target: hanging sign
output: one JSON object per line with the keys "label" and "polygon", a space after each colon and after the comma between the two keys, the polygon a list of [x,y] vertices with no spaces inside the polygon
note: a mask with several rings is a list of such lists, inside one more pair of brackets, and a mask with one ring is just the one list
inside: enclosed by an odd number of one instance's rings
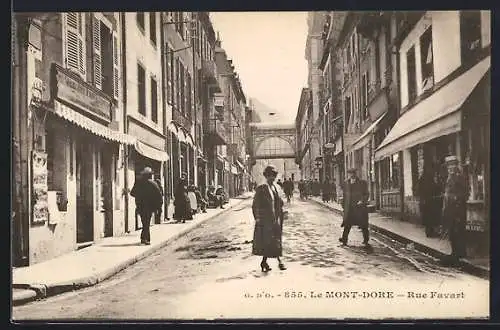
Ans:
{"label": "hanging sign", "polygon": [[47,153],[38,151],[33,151],[32,156],[32,183],[33,195],[33,215],[32,219],[33,223],[40,223],[48,221],[48,195],[47,172]]}

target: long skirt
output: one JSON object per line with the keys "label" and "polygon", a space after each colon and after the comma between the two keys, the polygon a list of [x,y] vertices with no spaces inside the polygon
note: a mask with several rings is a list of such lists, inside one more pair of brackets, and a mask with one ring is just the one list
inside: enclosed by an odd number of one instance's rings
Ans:
{"label": "long skirt", "polygon": [[281,226],[277,223],[257,222],[254,229],[252,252],[255,255],[267,257],[278,257],[282,256],[282,230]]}

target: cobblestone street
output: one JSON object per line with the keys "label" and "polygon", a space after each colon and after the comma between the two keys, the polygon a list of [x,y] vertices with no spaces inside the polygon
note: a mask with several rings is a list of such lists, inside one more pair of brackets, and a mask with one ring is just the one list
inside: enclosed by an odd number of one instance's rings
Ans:
{"label": "cobblestone street", "polygon": [[[406,288],[414,283],[433,291],[433,285],[444,291],[447,284],[459,291],[473,286],[477,295],[487,294],[488,282],[455,270],[440,267],[434,259],[411,250],[389,239],[376,234],[372,235],[372,252],[361,247],[361,234],[357,229],[352,231],[348,247],[341,247],[338,241],[341,219],[327,210],[312,203],[294,200],[289,208],[289,217],[284,228],[284,260],[289,269],[278,271],[276,262],[271,260],[272,271],[266,274],[260,272],[258,258],[251,255],[253,220],[251,213],[251,199],[234,209],[209,221],[155,254],[128,268],[111,279],[96,286],[14,308],[13,319],[140,319],[274,317],[314,317],[341,318],[345,313],[357,311],[362,316],[387,316],[383,308],[362,311],[356,303],[372,306],[375,298],[337,304],[332,308],[332,299],[316,299],[314,303],[307,299],[325,292],[350,291],[355,288],[359,291],[391,291],[395,294],[407,294],[400,281],[404,279]],[[449,301],[446,309],[437,308],[436,313],[447,311],[456,317],[460,311],[460,298]],[[380,306],[388,304],[388,299],[379,300]],[[460,290],[455,283],[465,283]],[[287,300],[286,304],[281,303],[279,298]],[[406,298],[400,306],[403,311]]]}

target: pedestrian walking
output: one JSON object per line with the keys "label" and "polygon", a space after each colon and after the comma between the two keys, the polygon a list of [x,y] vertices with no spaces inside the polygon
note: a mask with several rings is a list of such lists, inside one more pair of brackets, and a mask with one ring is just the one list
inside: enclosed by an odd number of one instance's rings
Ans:
{"label": "pedestrian walking", "polygon": [[466,206],[467,192],[464,177],[460,171],[457,157],[452,155],[445,158],[445,162],[448,170],[448,175],[445,186],[443,205],[443,220],[445,232],[449,238],[452,250],[450,255],[443,259],[443,263],[447,265],[454,265],[462,258],[466,256],[466,246],[465,242],[466,224]]}
{"label": "pedestrian walking", "polygon": [[292,180],[290,177],[289,179],[284,181],[283,185],[283,189],[285,193],[287,199],[287,203],[291,203],[291,199],[293,194],[293,189],[294,189]]}
{"label": "pedestrian walking", "polygon": [[303,179],[301,179],[298,184],[299,194],[301,200],[304,200],[305,198],[305,183]]}
{"label": "pedestrian walking", "polygon": [[196,199],[202,213],[207,213],[206,209],[208,204],[206,200],[201,193],[200,189],[197,185],[195,188]]}
{"label": "pedestrian walking", "polygon": [[329,203],[330,202],[331,194],[331,188],[332,188],[328,178],[326,179],[325,179],[322,185],[321,192],[322,190],[322,201],[325,202]]}
{"label": "pedestrian walking", "polygon": [[183,172],[176,186],[174,193],[174,213],[173,218],[178,222],[185,223],[186,220],[193,220],[190,203],[187,194],[187,175]]}
{"label": "pedestrian walking", "polygon": [[192,215],[195,215],[198,211],[198,204],[195,191],[196,188],[195,188],[194,184],[191,184],[187,189],[187,194],[189,201],[191,212]]}
{"label": "pedestrian walking", "polygon": [[254,255],[262,256],[262,260],[260,264],[261,269],[264,273],[270,271],[271,269],[267,262],[267,258],[277,258],[279,270],[285,270],[286,268],[280,258],[282,255],[282,235],[284,215],[283,208],[283,201],[280,197],[278,191],[274,182],[278,173],[274,166],[267,166],[263,172],[266,182],[256,188],[252,206],[253,215],[255,220],[252,251]]}
{"label": "pedestrian walking", "polygon": [[135,199],[136,206],[142,223],[141,240],[141,244],[150,245],[150,230],[151,218],[154,212],[161,208],[163,199],[160,189],[152,179],[152,169],[149,167],[145,167],[136,181],[130,193]]}
{"label": "pedestrian walking", "polygon": [[367,182],[361,179],[357,176],[357,172],[355,168],[351,168],[347,172],[349,176],[348,180],[344,183],[343,192],[343,212],[344,210],[343,221],[341,227],[344,227],[343,234],[339,240],[343,245],[347,245],[349,232],[353,226],[357,226],[362,229],[363,237],[363,243],[367,248],[369,245],[368,215],[367,204],[369,195]]}

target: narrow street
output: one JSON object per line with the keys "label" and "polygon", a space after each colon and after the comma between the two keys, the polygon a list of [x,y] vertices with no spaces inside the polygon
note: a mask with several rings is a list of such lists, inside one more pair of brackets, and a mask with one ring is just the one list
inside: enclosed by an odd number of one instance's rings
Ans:
{"label": "narrow street", "polygon": [[[373,251],[365,250],[361,244],[362,237],[357,228],[352,230],[348,247],[342,247],[338,241],[341,231],[341,219],[326,209],[311,202],[300,201],[296,196],[289,209],[289,217],[284,227],[284,261],[289,269],[280,271],[275,260],[270,260],[272,271],[263,274],[259,267],[259,258],[251,255],[251,243],[253,231],[253,219],[251,213],[251,199],[232,210],[207,222],[153,255],[135,264],[109,280],[90,288],[61,295],[13,308],[14,320],[45,319],[51,320],[74,319],[172,319],[268,317],[314,317],[333,318],[358,315],[369,317],[384,315],[390,310],[406,309],[404,314],[423,314],[419,307],[430,303],[428,299],[405,306],[409,301],[405,287],[409,287],[414,283],[431,291],[445,290],[447,283],[456,291],[474,288],[479,296],[488,291],[488,282],[460,272],[439,266],[436,260],[409,249],[385,237],[373,233],[371,240]],[[390,287],[396,297],[392,299],[377,299],[373,294],[370,299],[357,300],[350,297],[331,297],[335,291],[352,291],[354,287],[359,291],[387,291]],[[460,299],[448,299],[446,309],[436,302],[436,313],[454,315],[462,310]],[[325,297],[325,291],[331,292],[329,299],[312,299]],[[466,283],[459,289],[457,283]]]}

